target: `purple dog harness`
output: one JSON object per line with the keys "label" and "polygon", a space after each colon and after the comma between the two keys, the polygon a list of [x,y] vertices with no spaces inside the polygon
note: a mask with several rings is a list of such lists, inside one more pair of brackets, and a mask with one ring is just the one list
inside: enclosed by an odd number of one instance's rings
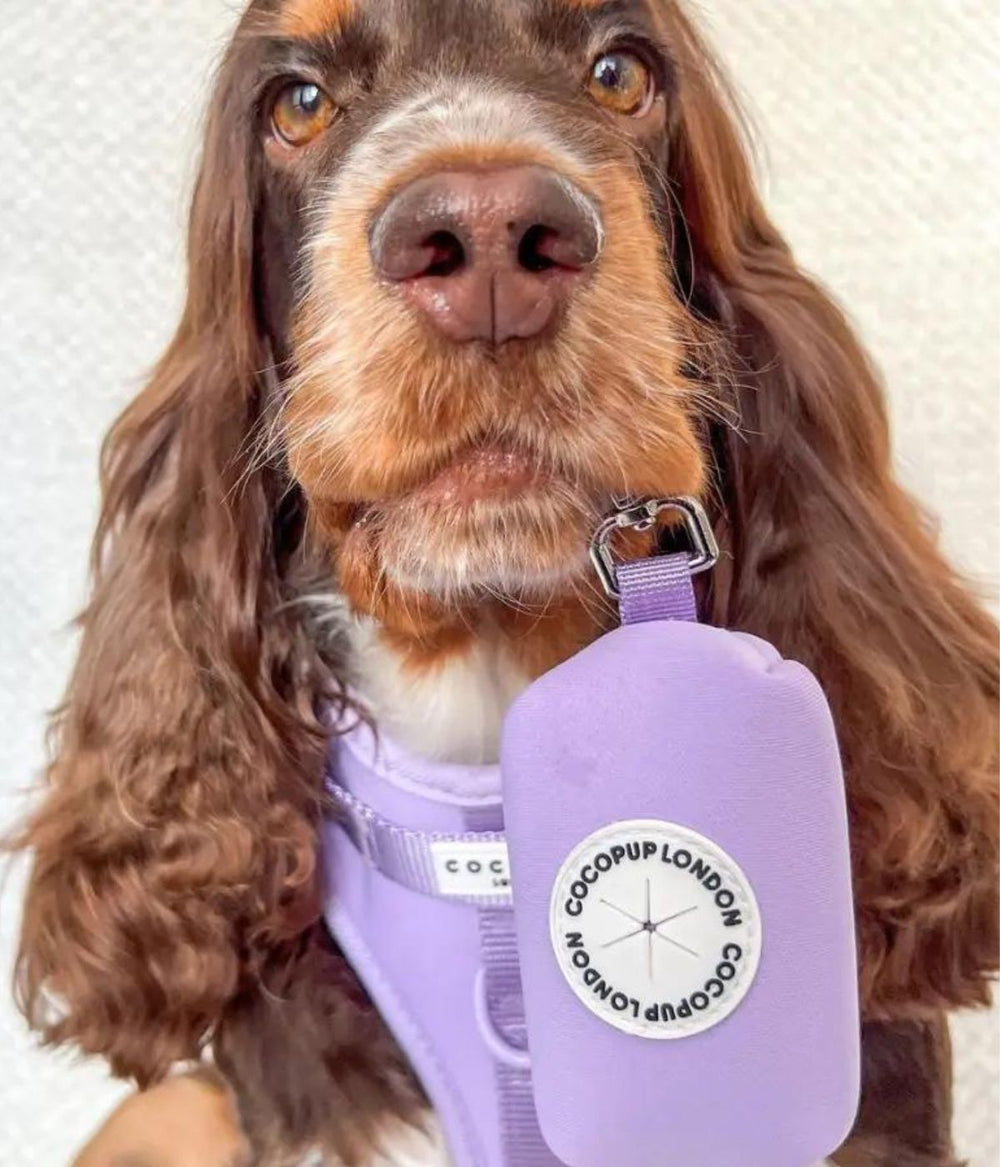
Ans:
{"label": "purple dog harness", "polygon": [[[851,1128],[858,1100],[858,1006],[844,788],[833,725],[824,697],[811,674],[754,637],[697,624],[691,573],[713,565],[717,552],[706,517],[691,499],[625,505],[598,530],[591,555],[605,588],[619,600],[623,625],[532,684],[507,713],[499,766],[445,765],[414,757],[361,722],[331,741],[327,784],[341,815],[324,827],[329,928],[405,1051],[440,1118],[454,1167],[806,1167],[836,1148]],[[666,507],[682,511],[694,551],[615,566],[608,547],[614,529],[650,526]]]}

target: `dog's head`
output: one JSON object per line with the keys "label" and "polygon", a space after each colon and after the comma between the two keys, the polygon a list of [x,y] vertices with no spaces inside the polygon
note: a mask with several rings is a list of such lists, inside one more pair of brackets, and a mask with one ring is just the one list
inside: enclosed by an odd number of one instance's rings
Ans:
{"label": "dog's head", "polygon": [[669,176],[670,142],[682,124],[681,80],[690,46],[672,33],[669,15],[651,5],[532,0],[512,5],[442,0],[255,5],[243,23],[228,71],[239,92],[218,99],[242,109],[243,154],[251,161],[257,327],[268,338],[280,375],[267,438],[306,497],[313,526],[336,546],[340,580],[356,607],[388,617],[399,589],[467,609],[487,596],[528,601],[574,584],[585,566],[587,537],[613,496],[699,492],[704,476],[707,386],[694,364],[703,330],[691,307],[690,257],[684,254],[680,188]]}
{"label": "dog's head", "polygon": [[[799,268],[762,209],[724,82],[677,0],[272,0],[251,5],[220,68],[190,226],[188,299],[180,329],[146,389],[116,423],[106,446],[94,593],[67,702],[58,719],[50,792],[24,837],[36,850],[19,966],[22,1005],[43,1033],[107,1055],[116,1071],[149,1080],[214,1036],[221,1057],[259,1075],[253,1110],[307,1136],[339,1115],[329,1140],[345,1156],[345,1109],[363,1123],[384,1102],[382,1057],[336,957],[319,950],[315,838],[321,804],[322,702],[337,698],[338,668],[304,620],[303,579],[336,576],[355,608],[414,636],[451,635],[491,604],[493,621],[539,599],[558,613],[588,605],[575,595],[591,527],[613,494],[702,493],[725,554],[700,598],[705,619],[762,635],[818,673],[834,706],[850,787],[864,1003],[871,1016],[981,1001],[996,943],[993,630],[935,549],[916,508],[893,481],[881,389],[840,311]],[[568,638],[536,612],[545,640],[566,652],[601,625],[600,614]],[[345,1107],[330,1106],[335,1079]]]}

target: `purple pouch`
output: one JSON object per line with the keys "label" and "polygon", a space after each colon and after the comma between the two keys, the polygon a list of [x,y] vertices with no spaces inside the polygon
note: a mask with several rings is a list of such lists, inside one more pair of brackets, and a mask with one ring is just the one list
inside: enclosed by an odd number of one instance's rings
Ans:
{"label": "purple pouch", "polygon": [[841,1144],[855,1117],[859,1087],[859,1028],[855,947],[844,787],[835,733],[827,703],[812,674],[755,637],[679,620],[657,620],[616,629],[533,684],[507,714],[502,749],[503,797],[536,1110],[544,1140],[568,1167],[806,1167]]}

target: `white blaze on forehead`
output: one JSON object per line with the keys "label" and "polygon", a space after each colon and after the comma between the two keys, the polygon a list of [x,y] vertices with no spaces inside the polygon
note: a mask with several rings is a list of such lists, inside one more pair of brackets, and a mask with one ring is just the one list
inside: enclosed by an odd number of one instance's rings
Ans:
{"label": "white blaze on forehead", "polygon": [[439,80],[432,81],[427,88],[391,108],[349,151],[332,190],[333,197],[356,192],[359,183],[370,190],[389,181],[394,174],[417,163],[428,152],[473,146],[481,148],[516,146],[524,148],[527,157],[543,156],[559,169],[581,177],[589,171],[586,161],[546,125],[541,104],[530,94],[489,80]]}

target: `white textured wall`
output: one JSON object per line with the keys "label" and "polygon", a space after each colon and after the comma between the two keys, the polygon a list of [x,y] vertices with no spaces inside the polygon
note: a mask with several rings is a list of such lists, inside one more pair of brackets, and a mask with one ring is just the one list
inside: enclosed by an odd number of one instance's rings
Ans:
{"label": "white textured wall", "polygon": [[[95,462],[99,436],[165,342],[179,304],[183,193],[191,174],[193,131],[210,65],[235,17],[236,0],[0,0],[0,450],[0,819],[9,820],[41,762],[42,712],[57,699],[71,653],[65,625],[81,598],[85,552],[95,506]],[[847,305],[885,370],[891,392],[900,467],[907,480],[943,517],[946,546],[989,587],[996,583],[998,540],[998,295],[1000,165],[994,135],[998,102],[998,7],[993,0],[711,0],[700,5],[754,112],[766,146],[766,180],[774,210],[808,267],[821,274]],[[116,1095],[98,1067],[35,1051],[0,992],[0,1167],[59,1167]],[[987,1016],[957,1018],[959,1148],[978,1167],[1000,1164],[997,1026]],[[0,944],[6,966],[15,933],[20,879],[5,884],[0,915]]]}

